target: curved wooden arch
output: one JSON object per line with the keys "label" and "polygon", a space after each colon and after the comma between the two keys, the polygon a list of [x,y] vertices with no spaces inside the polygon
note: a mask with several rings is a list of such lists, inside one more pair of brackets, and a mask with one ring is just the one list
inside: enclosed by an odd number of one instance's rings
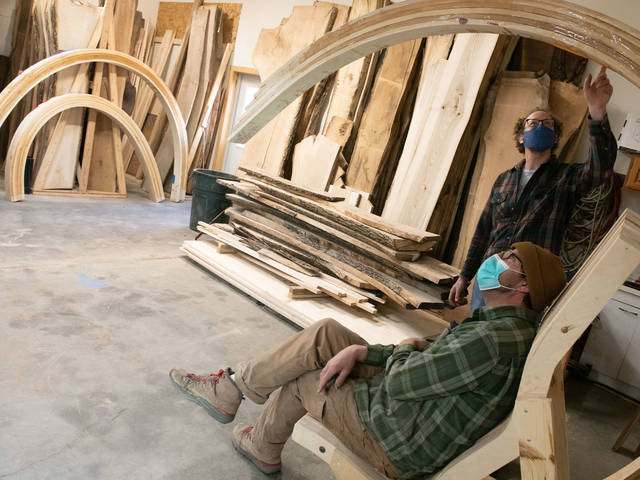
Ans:
{"label": "curved wooden arch", "polygon": [[9,147],[5,163],[5,197],[12,202],[24,200],[24,178],[26,159],[31,145],[39,130],[55,115],[71,108],[84,107],[96,109],[108,116],[123,130],[131,141],[139,158],[145,168],[145,172],[151,180],[152,190],[149,194],[152,201],[159,202],[164,200],[163,184],[149,144],[140,129],[130,116],[115,104],[104,98],[87,94],[65,94],[53,98],[41,104],[27,115],[16,130]]}
{"label": "curved wooden arch", "polygon": [[103,62],[116,65],[144,78],[152,89],[159,97],[167,114],[173,142],[174,158],[174,176],[171,193],[171,200],[176,202],[183,201],[185,197],[187,176],[185,170],[188,157],[188,145],[185,121],[175,98],[169,89],[156,72],[139,60],[129,55],[114,50],[98,49],[79,49],[68,51],[43,59],[22,72],[0,92],[0,127],[21,99],[35,86],[49,76],[68,67],[84,63],[95,62]]}
{"label": "curved wooden arch", "polygon": [[592,59],[620,74],[640,88],[640,31],[600,13],[563,0],[489,0],[481,2],[474,0],[407,0],[378,10],[358,18],[326,34],[295,56],[265,80],[254,100],[232,130],[228,141],[244,143],[296,98],[318,82],[343,66],[359,58],[394,44],[431,35],[469,32],[517,35],[547,42]]}

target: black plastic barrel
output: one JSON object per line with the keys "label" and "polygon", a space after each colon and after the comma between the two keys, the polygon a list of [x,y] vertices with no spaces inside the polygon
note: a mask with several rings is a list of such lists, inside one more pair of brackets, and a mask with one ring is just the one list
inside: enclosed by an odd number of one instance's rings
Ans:
{"label": "black plastic barrel", "polygon": [[[190,228],[197,232],[197,225],[199,221],[210,223],[217,215],[228,207],[230,203],[225,197],[225,193],[231,193],[230,189],[217,183],[216,179],[239,180],[234,175],[207,169],[195,169],[191,174],[190,178],[192,185],[192,202],[190,220]],[[222,223],[228,220],[227,215],[222,215],[216,219],[216,223]]]}

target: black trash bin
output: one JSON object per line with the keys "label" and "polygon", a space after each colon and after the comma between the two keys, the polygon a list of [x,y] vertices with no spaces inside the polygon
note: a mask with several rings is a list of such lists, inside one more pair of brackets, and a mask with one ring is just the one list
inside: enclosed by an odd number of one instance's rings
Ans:
{"label": "black trash bin", "polygon": [[[207,169],[195,169],[192,173],[190,177],[192,184],[192,202],[190,220],[190,228],[197,232],[197,225],[199,221],[210,223],[216,216],[231,204],[225,197],[225,193],[231,193],[230,189],[217,183],[216,179],[237,180],[239,179],[234,175]],[[216,219],[216,223],[222,223],[228,220],[227,215],[222,215]]]}

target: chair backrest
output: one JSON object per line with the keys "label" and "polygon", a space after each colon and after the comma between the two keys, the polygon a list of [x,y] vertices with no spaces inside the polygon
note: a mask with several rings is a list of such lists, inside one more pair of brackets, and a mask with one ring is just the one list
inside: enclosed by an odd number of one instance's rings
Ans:
{"label": "chair backrest", "polygon": [[581,267],[573,278],[546,312],[527,359],[521,381],[518,397],[543,397],[547,395],[554,371],[558,364],[602,309],[640,262],[640,215],[627,208]]}

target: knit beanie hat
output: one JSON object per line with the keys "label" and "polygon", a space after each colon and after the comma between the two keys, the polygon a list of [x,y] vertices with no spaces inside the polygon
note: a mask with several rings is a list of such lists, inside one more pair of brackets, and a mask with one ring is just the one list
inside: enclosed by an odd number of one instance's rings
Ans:
{"label": "knit beanie hat", "polygon": [[537,312],[543,311],[546,307],[550,305],[566,284],[566,275],[561,261],[558,257],[548,250],[540,247],[530,242],[517,242],[511,246],[518,250],[518,256],[522,261],[524,272],[526,276],[532,308]]}

